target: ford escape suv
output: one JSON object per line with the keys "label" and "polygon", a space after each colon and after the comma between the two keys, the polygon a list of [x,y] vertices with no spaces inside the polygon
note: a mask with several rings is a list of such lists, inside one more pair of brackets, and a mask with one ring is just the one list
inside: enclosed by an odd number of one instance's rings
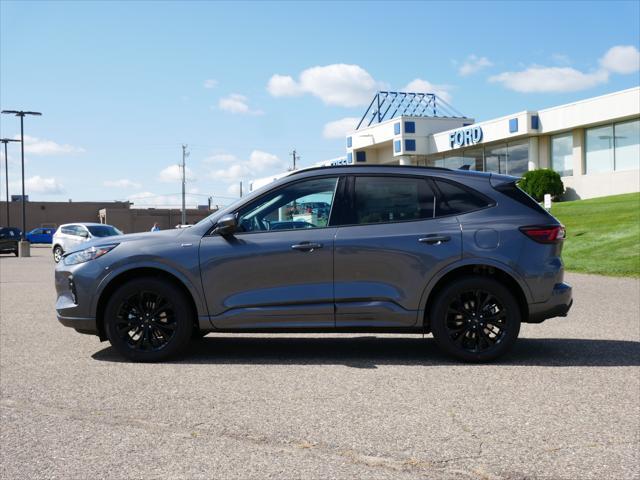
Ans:
{"label": "ford escape suv", "polygon": [[[56,267],[57,313],[60,323],[107,341],[126,358],[135,361],[159,361],[186,350],[191,339],[211,332],[357,332],[432,333],[439,348],[464,361],[490,361],[514,346],[522,322],[538,323],[548,318],[566,315],[572,303],[572,288],[563,281],[562,247],[565,227],[516,186],[516,178],[489,173],[406,166],[341,166],[297,171],[257,191],[187,229],[100,238],[68,250]],[[322,210],[307,207],[320,202],[328,206]]]}

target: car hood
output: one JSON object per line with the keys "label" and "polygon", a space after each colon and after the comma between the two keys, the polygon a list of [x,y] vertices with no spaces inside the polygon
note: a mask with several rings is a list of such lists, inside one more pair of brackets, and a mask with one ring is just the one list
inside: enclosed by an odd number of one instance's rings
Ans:
{"label": "car hood", "polygon": [[105,245],[117,243],[118,244],[141,241],[162,243],[166,241],[170,241],[184,234],[188,229],[175,229],[152,232],[145,232],[95,238],[91,240],[74,246],[74,248],[65,253],[69,254],[75,252],[88,248],[92,246]]}

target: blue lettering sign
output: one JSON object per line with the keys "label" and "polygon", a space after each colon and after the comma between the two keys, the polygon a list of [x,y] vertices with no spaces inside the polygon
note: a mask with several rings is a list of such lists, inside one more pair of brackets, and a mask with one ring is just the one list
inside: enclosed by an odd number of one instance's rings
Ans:
{"label": "blue lettering sign", "polygon": [[449,134],[449,142],[451,148],[457,148],[465,146],[474,145],[482,141],[483,135],[482,128],[479,126],[473,126],[466,128],[457,130]]}

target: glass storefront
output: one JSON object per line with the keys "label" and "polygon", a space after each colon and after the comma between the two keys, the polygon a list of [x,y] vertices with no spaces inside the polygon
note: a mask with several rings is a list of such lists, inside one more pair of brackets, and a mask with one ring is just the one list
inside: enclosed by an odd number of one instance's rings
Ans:
{"label": "glass storefront", "polygon": [[569,133],[558,135],[551,137],[551,161],[552,169],[559,173],[562,176],[569,176],[573,175],[573,135],[570,131]]}
{"label": "glass storefront", "polygon": [[586,151],[585,158],[586,174],[634,169],[640,168],[640,119],[587,129],[585,131]]}
{"label": "glass storefront", "polygon": [[470,148],[452,155],[440,156],[430,158],[426,163],[428,166],[443,167],[453,169],[457,169],[467,165],[470,170],[485,171],[511,175],[516,176],[521,176],[528,170],[529,150],[529,141],[527,139],[522,141],[498,144],[493,146],[479,147]]}

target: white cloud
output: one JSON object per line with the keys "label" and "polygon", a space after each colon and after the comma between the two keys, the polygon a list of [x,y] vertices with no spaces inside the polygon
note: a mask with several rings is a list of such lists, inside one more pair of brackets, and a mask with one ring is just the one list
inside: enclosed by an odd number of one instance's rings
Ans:
{"label": "white cloud", "polygon": [[240,195],[240,190],[239,183],[232,183],[227,187],[226,192],[230,195],[235,197],[239,197]]}
{"label": "white cloud", "polygon": [[607,82],[609,76],[607,71],[601,70],[589,73],[582,72],[570,67],[556,67],[532,66],[522,71],[514,72],[504,72],[489,78],[489,82],[499,83],[503,84],[506,88],[516,91],[525,93],[560,92],[567,92],[583,90]]}
{"label": "white cloud", "polygon": [[218,81],[214,79],[206,79],[203,84],[204,88],[208,89],[212,89],[216,87],[218,85]]}
{"label": "white cloud", "polygon": [[227,167],[210,172],[209,177],[214,180],[219,180],[228,183],[236,183],[242,180],[246,180],[271,170],[285,170],[286,164],[275,155],[259,150],[255,150],[251,152],[248,160],[242,161],[238,161]]}
{"label": "white cloud", "polygon": [[634,46],[629,45],[625,46],[615,46],[609,49],[600,60],[600,65],[605,69],[611,72],[622,74],[629,74],[640,70],[640,51]]}
{"label": "white cloud", "polygon": [[323,131],[323,137],[329,139],[345,138],[348,132],[354,130],[360,118],[354,117],[346,117],[341,119],[329,122],[324,126]]}
{"label": "white cloud", "polygon": [[267,90],[274,96],[290,96],[308,93],[319,98],[326,104],[347,107],[354,107],[367,105],[377,90],[384,88],[384,84],[378,82],[364,69],[358,65],[344,64],[331,64],[331,65],[311,67],[301,72],[297,83],[291,76],[275,75],[268,81]]}
{"label": "white cloud", "polygon": [[304,93],[301,88],[291,76],[287,76],[275,74],[270,79],[267,86],[267,90],[271,95],[276,97],[287,96],[296,96]]}
{"label": "white cloud", "polygon": [[565,66],[571,64],[571,60],[569,56],[565,54],[557,53],[555,53],[551,55],[553,60],[556,64]]}
{"label": "white cloud", "polygon": [[[163,169],[159,174],[159,180],[163,182],[182,182],[182,167],[179,165],[171,165]],[[196,179],[192,171],[188,166],[185,170],[186,176],[186,181],[192,181]]]}
{"label": "white cloud", "polygon": [[239,94],[230,94],[229,96],[221,98],[219,101],[218,106],[221,110],[227,111],[236,114],[261,115],[265,113],[260,110],[253,110],[249,107],[248,103],[248,99],[246,96]]}
{"label": "white cloud", "polygon": [[[27,195],[32,193],[51,194],[57,194],[64,193],[64,188],[62,184],[60,184],[58,180],[52,177],[48,178],[44,178],[38,175],[25,179],[25,190]],[[10,183],[10,189],[13,191],[21,191],[21,181],[15,181]]]}
{"label": "white cloud", "polygon": [[[59,144],[50,140],[41,139],[27,135],[24,136],[24,143],[25,141],[24,149],[26,154],[39,155],[43,156],[82,153],[86,151],[82,148],[67,144]],[[17,140],[21,139],[19,134],[12,137]]]}
{"label": "white cloud", "polygon": [[140,189],[141,185],[128,179],[120,179],[118,180],[106,180],[103,182],[103,186],[111,188],[123,188]]}
{"label": "white cloud", "polygon": [[477,72],[485,68],[492,66],[494,64],[486,57],[479,57],[473,54],[468,56],[466,60],[461,65],[458,70],[459,75],[466,76]]}
{"label": "white cloud", "polygon": [[449,86],[445,85],[439,85],[433,84],[429,81],[418,78],[416,78],[406,85],[402,90],[408,92],[430,93],[434,93],[440,98],[449,103],[452,99],[452,95],[448,92]]}

